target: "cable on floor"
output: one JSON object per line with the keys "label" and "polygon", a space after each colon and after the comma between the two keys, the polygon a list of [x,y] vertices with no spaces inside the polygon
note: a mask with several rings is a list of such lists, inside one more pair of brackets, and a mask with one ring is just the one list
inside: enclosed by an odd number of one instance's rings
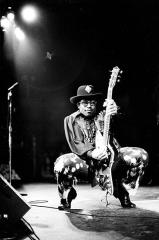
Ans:
{"label": "cable on floor", "polygon": [[40,239],[35,232],[30,223],[25,220],[27,219],[22,218],[22,219],[28,227],[28,229],[29,227],[32,233],[30,233],[36,237],[34,238],[33,236],[29,235],[28,237],[32,240],[40,240]]}
{"label": "cable on floor", "polygon": [[[66,212],[79,215],[94,217],[106,218],[110,217],[119,218],[124,218],[129,217],[130,219],[130,215],[119,215],[121,216],[113,215],[109,215],[103,216],[92,214],[87,214],[83,213],[75,212],[70,209],[70,210],[68,209],[63,211]],[[147,219],[159,219],[159,217],[154,217],[148,216],[144,217],[146,216],[131,216],[131,218],[137,218],[135,219],[139,218],[142,219],[140,218]],[[48,208],[60,210],[56,207],[47,206],[35,205],[34,204],[30,206],[45,208]]]}

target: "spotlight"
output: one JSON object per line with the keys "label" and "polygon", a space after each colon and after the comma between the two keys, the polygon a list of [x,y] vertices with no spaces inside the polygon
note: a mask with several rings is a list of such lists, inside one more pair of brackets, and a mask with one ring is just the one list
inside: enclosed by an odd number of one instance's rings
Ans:
{"label": "spotlight", "polygon": [[10,22],[14,21],[15,16],[13,12],[9,12],[7,15],[7,17]]}
{"label": "spotlight", "polygon": [[27,23],[31,23],[36,21],[38,17],[38,13],[37,8],[32,5],[26,5],[26,7],[25,5],[21,11],[21,16],[25,22],[26,21]]}
{"label": "spotlight", "polygon": [[4,16],[3,15],[0,21],[0,24],[3,29],[5,30],[9,28],[10,24],[9,20],[7,20],[9,19]]}

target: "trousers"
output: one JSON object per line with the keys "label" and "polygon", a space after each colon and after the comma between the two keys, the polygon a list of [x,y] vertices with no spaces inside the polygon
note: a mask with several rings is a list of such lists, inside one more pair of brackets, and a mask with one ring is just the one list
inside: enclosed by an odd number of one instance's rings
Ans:
{"label": "trousers", "polygon": [[[149,157],[147,152],[143,148],[135,147],[121,147],[116,155],[111,169],[113,184],[114,189],[113,194],[115,198],[119,198],[120,201],[126,197],[124,196],[134,195],[137,191],[141,180],[144,174],[145,169],[148,164]],[[89,166],[86,161],[82,159],[74,153],[67,153],[62,155],[57,158],[54,164],[54,171],[57,179],[58,191],[60,199],[65,199],[71,203],[73,199],[75,199],[77,195],[75,188],[75,184],[82,179],[91,179],[92,182],[93,176],[90,177],[90,171]]]}

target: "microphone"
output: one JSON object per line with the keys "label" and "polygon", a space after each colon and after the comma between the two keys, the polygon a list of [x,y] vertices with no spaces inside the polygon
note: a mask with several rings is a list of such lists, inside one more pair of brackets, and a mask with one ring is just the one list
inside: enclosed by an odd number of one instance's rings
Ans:
{"label": "microphone", "polygon": [[8,89],[8,102],[10,100],[12,96],[12,92],[11,91],[15,86],[19,84],[17,81],[16,83],[15,83],[9,88]]}
{"label": "microphone", "polygon": [[14,83],[9,89],[8,87],[8,91],[12,90],[15,86],[19,84],[17,81],[16,83]]}

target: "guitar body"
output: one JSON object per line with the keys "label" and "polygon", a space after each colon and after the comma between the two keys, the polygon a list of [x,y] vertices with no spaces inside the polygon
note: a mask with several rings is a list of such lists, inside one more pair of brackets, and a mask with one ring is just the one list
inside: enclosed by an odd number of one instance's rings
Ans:
{"label": "guitar body", "polygon": [[97,131],[96,136],[96,149],[106,149],[108,156],[106,159],[100,161],[99,164],[100,167],[97,173],[97,175],[99,179],[99,185],[101,188],[101,189],[106,191],[111,195],[113,195],[113,183],[111,170],[114,160],[114,151],[110,144],[108,142],[108,146],[104,145],[104,138],[100,131]]}

